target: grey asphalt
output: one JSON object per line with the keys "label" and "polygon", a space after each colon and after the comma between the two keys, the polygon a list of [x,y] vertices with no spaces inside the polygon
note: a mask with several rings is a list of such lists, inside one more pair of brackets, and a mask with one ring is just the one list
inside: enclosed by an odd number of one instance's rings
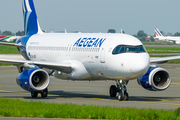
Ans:
{"label": "grey asphalt", "polygon": [[62,80],[51,77],[51,81],[48,90],[49,88],[49,96],[46,98],[41,98],[40,95],[37,99],[33,99],[30,97],[30,93],[25,91],[19,87],[16,83],[16,78],[19,73],[18,72],[16,68],[17,67],[12,66],[4,67],[0,67],[0,97],[15,99],[17,98],[23,100],[41,101],[45,102],[66,103],[70,103],[82,105],[82,104],[91,105],[107,106],[118,107],[130,107],[143,108],[166,109],[177,109],[180,105],[180,69],[180,65],[163,64],[161,66],[169,71],[171,75],[172,79],[172,83],[170,87],[166,90],[164,91],[160,91],[156,92],[148,91],[139,86],[136,80],[133,80],[128,83],[127,87],[129,95],[129,101],[118,101],[117,98],[110,98],[109,95],[109,88],[110,86],[115,84],[115,81],[74,81]]}

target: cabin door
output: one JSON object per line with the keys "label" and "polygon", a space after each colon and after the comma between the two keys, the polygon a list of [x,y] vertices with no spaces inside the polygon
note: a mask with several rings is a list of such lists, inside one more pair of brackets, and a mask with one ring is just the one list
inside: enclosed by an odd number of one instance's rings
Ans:
{"label": "cabin door", "polygon": [[106,62],[105,57],[106,55],[105,54],[107,53],[108,47],[111,41],[111,39],[106,39],[100,48],[100,61],[101,63],[105,63]]}

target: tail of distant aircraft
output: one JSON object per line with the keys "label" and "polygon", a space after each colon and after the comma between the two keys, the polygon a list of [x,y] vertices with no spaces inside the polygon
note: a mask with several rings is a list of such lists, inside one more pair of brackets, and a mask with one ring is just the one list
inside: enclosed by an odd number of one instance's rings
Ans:
{"label": "tail of distant aircraft", "polygon": [[0,36],[0,41],[5,41],[13,36]]}
{"label": "tail of distant aircraft", "polygon": [[39,24],[36,13],[34,5],[33,0],[23,0],[23,7],[24,23],[24,30],[26,35],[40,34],[43,33],[39,25]]}
{"label": "tail of distant aircraft", "polygon": [[163,36],[160,31],[156,28],[154,29],[155,31],[156,37],[161,36]]}

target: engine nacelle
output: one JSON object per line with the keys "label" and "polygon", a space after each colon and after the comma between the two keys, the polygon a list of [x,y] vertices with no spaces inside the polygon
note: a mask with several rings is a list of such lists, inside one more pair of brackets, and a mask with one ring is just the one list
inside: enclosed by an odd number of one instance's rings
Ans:
{"label": "engine nacelle", "polygon": [[16,80],[18,85],[25,90],[30,91],[41,91],[47,88],[49,84],[50,81],[48,73],[44,70],[43,69],[35,68],[33,69],[28,69],[24,71],[20,74],[19,75]]}
{"label": "engine nacelle", "polygon": [[166,70],[162,68],[156,67],[158,68],[150,68],[145,75],[138,79],[137,80],[140,85],[144,88],[151,91],[160,91],[164,90],[168,88],[171,82],[171,78],[169,72]]}

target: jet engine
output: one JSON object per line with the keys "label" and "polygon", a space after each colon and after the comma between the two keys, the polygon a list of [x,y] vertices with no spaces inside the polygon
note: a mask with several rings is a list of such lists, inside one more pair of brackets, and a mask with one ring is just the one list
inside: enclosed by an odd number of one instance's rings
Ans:
{"label": "jet engine", "polygon": [[137,81],[139,84],[140,85],[144,88],[151,91],[160,91],[164,90],[168,88],[171,82],[171,78],[169,72],[166,70],[162,68],[158,67],[154,68],[150,68],[145,75],[138,79],[137,80]]}
{"label": "jet engine", "polygon": [[18,85],[22,88],[27,91],[41,91],[45,90],[48,86],[50,81],[48,73],[45,70],[37,68],[32,68],[34,69],[28,69],[24,71],[20,74],[19,75],[16,80]]}

